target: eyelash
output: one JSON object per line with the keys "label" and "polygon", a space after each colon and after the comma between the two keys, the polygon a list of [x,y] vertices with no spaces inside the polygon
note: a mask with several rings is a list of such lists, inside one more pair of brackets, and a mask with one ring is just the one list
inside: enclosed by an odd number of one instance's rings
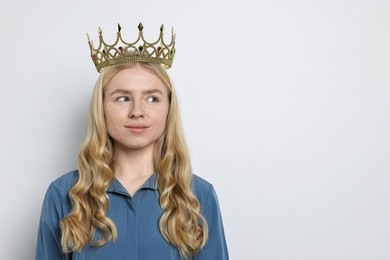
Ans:
{"label": "eyelash", "polygon": [[153,99],[155,100],[150,103],[155,103],[159,101],[159,99],[158,98],[154,96],[151,96],[147,98],[147,100],[152,99]]}
{"label": "eyelash", "polygon": [[[130,98],[126,96],[122,96],[120,97],[119,97],[115,100],[121,102],[126,102],[130,101]],[[128,99],[126,100],[121,100],[123,99]]]}
{"label": "eyelash", "polygon": [[[126,102],[130,101],[130,98],[126,96],[120,96],[122,97],[118,97],[116,100],[116,101],[121,102]],[[148,102],[155,103],[159,101],[159,99],[158,98],[154,96],[149,96],[151,97],[147,97],[146,101],[147,99]],[[153,101],[149,101],[149,99],[153,99]],[[122,99],[127,99],[125,100]]]}

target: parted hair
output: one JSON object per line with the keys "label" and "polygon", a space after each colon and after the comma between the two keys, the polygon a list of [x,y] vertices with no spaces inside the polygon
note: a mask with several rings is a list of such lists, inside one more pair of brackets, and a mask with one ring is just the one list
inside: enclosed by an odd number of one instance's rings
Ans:
{"label": "parted hair", "polygon": [[[78,167],[79,171],[78,178],[69,192],[72,209],[68,216],[64,217],[60,223],[62,248],[65,253],[78,252],[88,245],[99,247],[111,240],[115,241],[117,234],[115,223],[106,216],[109,200],[107,193],[108,188],[115,178],[113,170],[113,144],[106,127],[103,108],[104,94],[104,88],[113,76],[121,70],[139,66],[159,77],[167,88],[170,102],[165,131],[157,142],[154,158],[154,167],[157,174],[157,184],[160,195],[160,204],[164,212],[159,221],[159,229],[165,240],[177,247],[183,258],[189,259],[201,249],[206,243],[208,234],[207,229],[207,223],[200,211],[200,204],[192,190],[192,173],[189,155],[182,128],[177,98],[169,77],[164,69],[159,64],[138,63],[134,64],[117,65],[106,67],[101,73],[96,83],[90,103],[89,123],[88,132],[78,154]],[[93,240],[97,229],[103,234],[99,240]]]}

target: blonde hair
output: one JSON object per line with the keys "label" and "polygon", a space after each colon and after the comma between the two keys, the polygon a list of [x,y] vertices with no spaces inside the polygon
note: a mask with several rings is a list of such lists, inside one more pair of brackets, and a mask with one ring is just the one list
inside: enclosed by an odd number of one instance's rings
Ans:
{"label": "blonde hair", "polygon": [[[77,181],[68,193],[72,204],[72,209],[68,216],[62,219],[60,223],[61,233],[61,243],[63,251],[67,253],[81,250],[88,244],[95,246],[101,246],[109,241],[117,239],[117,231],[114,222],[105,215],[108,208],[109,200],[106,191],[114,179],[114,174],[112,169],[113,157],[113,145],[106,128],[103,107],[103,90],[111,78],[120,71],[135,66],[140,66],[158,76],[168,89],[170,103],[165,132],[157,142],[157,147],[154,157],[154,167],[157,174],[157,183],[160,194],[160,204],[164,212],[159,223],[159,228],[165,240],[177,247],[183,258],[190,258],[195,254],[205,245],[207,238],[207,222],[200,212],[200,206],[199,202],[193,193],[191,184],[192,174],[188,150],[184,137],[176,95],[168,75],[160,65],[154,64],[145,64],[137,63],[111,66],[104,69],[97,81],[90,104],[90,112],[88,133],[78,155],[79,175]],[[98,241],[93,241],[96,228],[102,232],[102,236]]]}

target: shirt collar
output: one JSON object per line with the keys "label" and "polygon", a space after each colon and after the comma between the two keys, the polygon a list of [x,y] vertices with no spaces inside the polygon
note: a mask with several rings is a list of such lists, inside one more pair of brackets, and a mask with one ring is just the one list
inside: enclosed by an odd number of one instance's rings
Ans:
{"label": "shirt collar", "polygon": [[[156,190],[158,189],[157,184],[157,174],[155,173],[153,173],[144,183],[140,188],[139,190],[144,189],[149,189]],[[114,178],[113,182],[110,185],[107,190],[107,192],[114,192],[128,194],[128,192],[125,187],[121,184],[117,178]]]}

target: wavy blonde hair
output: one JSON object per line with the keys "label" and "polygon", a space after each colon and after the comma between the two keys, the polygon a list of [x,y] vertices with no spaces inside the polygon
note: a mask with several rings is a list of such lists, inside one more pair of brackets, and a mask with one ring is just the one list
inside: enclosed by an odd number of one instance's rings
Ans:
{"label": "wavy blonde hair", "polygon": [[[76,182],[69,192],[69,197],[72,204],[72,209],[68,216],[62,219],[60,223],[61,235],[61,243],[63,251],[67,253],[80,251],[88,244],[95,246],[101,246],[109,241],[117,239],[117,231],[114,222],[106,216],[109,200],[106,192],[115,177],[113,171],[113,145],[106,128],[103,107],[103,92],[104,88],[112,77],[121,70],[131,68],[135,66],[140,66],[158,76],[168,89],[170,103],[165,132],[157,142],[154,158],[154,167],[157,174],[157,183],[160,194],[160,205],[164,211],[159,223],[159,228],[165,240],[177,247],[182,257],[188,259],[199,251],[205,244],[207,240],[207,222],[200,212],[200,206],[199,202],[193,193],[191,184],[192,174],[188,150],[183,133],[178,104],[175,92],[167,73],[160,65],[139,63],[135,64],[117,65],[105,68],[101,73],[96,83],[90,105],[90,109],[88,133],[81,147],[78,157],[79,175]],[[98,241],[93,241],[94,235],[98,228],[102,233],[102,237]]]}

